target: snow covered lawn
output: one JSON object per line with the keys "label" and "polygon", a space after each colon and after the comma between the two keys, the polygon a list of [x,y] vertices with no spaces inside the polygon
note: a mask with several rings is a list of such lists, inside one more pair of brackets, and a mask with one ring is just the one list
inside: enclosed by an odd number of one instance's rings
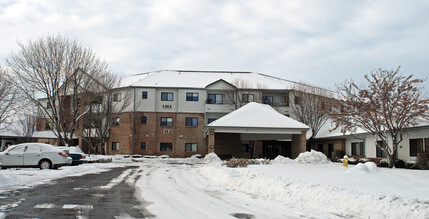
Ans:
{"label": "snow covered lawn", "polygon": [[357,166],[351,165],[347,168],[338,163],[320,164],[301,164],[289,159],[284,164],[262,165],[251,165],[246,168],[228,168],[214,163],[201,168],[197,171],[211,181],[223,186],[264,199],[279,201],[287,205],[299,207],[317,209],[344,217],[385,218],[429,218],[429,171],[416,170],[377,168],[368,163],[368,166],[361,164]]}

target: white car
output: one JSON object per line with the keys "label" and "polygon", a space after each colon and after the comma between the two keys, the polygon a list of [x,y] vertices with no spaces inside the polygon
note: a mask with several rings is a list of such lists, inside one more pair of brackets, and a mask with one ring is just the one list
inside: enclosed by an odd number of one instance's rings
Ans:
{"label": "white car", "polygon": [[63,150],[59,149],[52,145],[40,143],[21,143],[23,144],[13,145],[9,147],[4,152],[0,152],[0,164],[3,170],[10,167],[38,167],[41,169],[56,169],[59,167],[69,165],[72,163],[72,158],[66,154]]}

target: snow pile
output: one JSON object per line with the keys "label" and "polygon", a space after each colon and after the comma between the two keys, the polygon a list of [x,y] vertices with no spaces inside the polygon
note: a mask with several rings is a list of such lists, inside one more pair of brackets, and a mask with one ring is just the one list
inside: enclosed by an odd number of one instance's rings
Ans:
{"label": "snow pile", "polygon": [[309,151],[311,152],[306,152],[300,153],[298,157],[294,160],[298,163],[305,164],[324,164],[331,163],[323,153],[313,150]]}
{"label": "snow pile", "polygon": [[222,162],[222,161],[216,154],[212,152],[212,153],[207,154],[204,158],[204,162],[207,163],[213,163]]}
{"label": "snow pile", "polygon": [[272,162],[272,164],[295,164],[296,162],[292,159],[284,157],[285,156],[278,155]]}
{"label": "snow pile", "polygon": [[374,162],[369,162],[365,163],[359,163],[354,167],[353,167],[345,172],[348,173],[375,173],[379,172],[379,170]]}
{"label": "snow pile", "polygon": [[[388,194],[362,193],[330,185],[309,183],[287,177],[271,176],[267,176],[264,172],[248,169],[235,169],[205,165],[199,169],[198,173],[212,182],[227,188],[245,193],[255,197],[260,197],[281,202],[285,204],[300,207],[304,209],[327,212],[343,217],[350,218],[429,218],[429,202],[416,199],[405,199],[394,195]],[[283,167],[290,166],[297,168],[308,166],[309,165],[282,165]],[[329,169],[325,174],[329,172]]]}

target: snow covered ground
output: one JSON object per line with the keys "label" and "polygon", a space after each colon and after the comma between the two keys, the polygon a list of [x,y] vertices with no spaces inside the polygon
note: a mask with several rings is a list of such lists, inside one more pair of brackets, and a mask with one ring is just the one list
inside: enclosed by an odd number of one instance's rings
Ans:
{"label": "snow covered ground", "polygon": [[429,218],[429,171],[400,169],[377,168],[371,163],[343,167],[340,163],[331,163],[315,152],[308,152],[295,160],[279,157],[270,165],[251,165],[246,168],[228,168],[222,165],[213,153],[204,160],[194,158],[184,159],[151,159],[113,158],[114,163],[98,164],[88,164],[72,167],[64,167],[59,170],[11,169],[0,171],[0,192],[48,182],[56,178],[105,171],[111,168],[123,165],[137,165],[140,170],[133,173],[141,175],[130,177],[137,180],[132,182],[136,188],[136,196],[150,204],[145,207],[160,218],[215,218],[236,217],[250,215],[259,218],[294,218],[305,217],[328,218],[348,217],[365,218]]}

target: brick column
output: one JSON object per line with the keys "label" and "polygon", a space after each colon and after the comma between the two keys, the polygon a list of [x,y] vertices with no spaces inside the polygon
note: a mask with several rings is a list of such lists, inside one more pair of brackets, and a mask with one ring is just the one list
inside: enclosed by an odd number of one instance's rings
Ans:
{"label": "brick column", "polygon": [[209,129],[208,136],[208,151],[207,149],[208,153],[216,152],[215,151],[215,130],[213,129]]}
{"label": "brick column", "polygon": [[292,135],[291,150],[291,155],[294,160],[300,153],[307,151],[306,150],[306,131],[302,131],[302,133],[300,134],[296,134]]}

